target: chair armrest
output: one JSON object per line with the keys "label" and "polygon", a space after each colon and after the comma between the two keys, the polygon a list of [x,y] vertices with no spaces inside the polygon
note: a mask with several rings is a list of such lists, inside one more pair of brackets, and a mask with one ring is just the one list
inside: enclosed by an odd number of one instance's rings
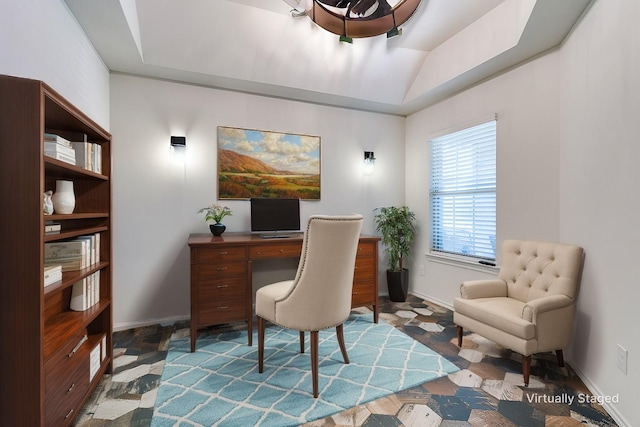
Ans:
{"label": "chair armrest", "polygon": [[460,286],[460,293],[462,298],[467,299],[487,298],[494,297],[507,297],[507,285],[505,281],[498,279],[491,279],[487,280],[464,281]]}
{"label": "chair armrest", "polygon": [[573,304],[574,300],[564,295],[551,295],[553,296],[544,297],[532,300],[525,304],[522,311],[522,318],[530,322],[536,323],[538,316],[544,313],[564,308]]}

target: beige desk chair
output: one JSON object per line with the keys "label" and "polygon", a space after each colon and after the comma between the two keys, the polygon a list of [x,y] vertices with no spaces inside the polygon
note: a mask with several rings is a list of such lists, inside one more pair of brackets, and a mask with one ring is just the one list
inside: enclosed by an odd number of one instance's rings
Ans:
{"label": "beige desk chair", "polygon": [[581,247],[569,245],[529,241],[508,240],[503,243],[501,264],[498,279],[462,282],[461,297],[454,300],[454,321],[458,329],[458,346],[462,346],[463,328],[474,332],[522,355],[522,366],[525,387],[529,384],[531,354],[555,350],[559,366],[564,366],[562,350],[569,344],[573,323],[577,295],[581,277],[584,253]]}
{"label": "beige desk chair", "polygon": [[363,219],[361,215],[339,216],[326,216],[316,215],[310,217],[304,234],[302,253],[294,280],[283,281],[262,287],[256,292],[256,312],[258,319],[258,337],[259,373],[263,372],[265,320],[286,328],[300,331],[300,349],[304,353],[304,332],[310,330],[311,361],[313,390],[314,397],[318,397],[318,330],[335,327],[344,362],[349,363],[343,336],[343,322],[348,318],[351,308],[351,298],[357,248]]}

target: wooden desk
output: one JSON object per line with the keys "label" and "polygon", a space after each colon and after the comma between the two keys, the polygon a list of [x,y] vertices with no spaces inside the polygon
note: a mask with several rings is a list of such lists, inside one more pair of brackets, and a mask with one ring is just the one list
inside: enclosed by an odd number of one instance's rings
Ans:
{"label": "wooden desk", "polygon": [[[246,320],[248,329],[248,345],[252,346],[252,303],[253,299],[252,286],[252,262],[255,260],[299,257],[302,249],[302,234],[294,237],[266,239],[247,233],[227,233],[217,238],[209,234],[190,234],[188,242],[190,249],[191,271],[191,352],[195,350],[197,330],[208,326]],[[378,247],[379,237],[371,236],[361,236],[356,259],[352,297],[352,307],[372,306],[374,322],[378,323]]]}

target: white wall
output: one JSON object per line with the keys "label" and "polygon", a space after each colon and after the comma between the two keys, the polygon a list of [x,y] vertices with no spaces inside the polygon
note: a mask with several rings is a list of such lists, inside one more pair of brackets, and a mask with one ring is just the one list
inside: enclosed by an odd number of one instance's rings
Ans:
{"label": "white wall", "polygon": [[[560,239],[581,243],[586,249],[585,268],[577,315],[576,338],[569,353],[575,367],[586,376],[604,394],[620,394],[619,412],[624,415],[630,425],[640,425],[640,409],[635,398],[640,377],[640,341],[636,327],[640,322],[640,313],[638,309],[640,268],[638,261],[638,248],[640,244],[640,230],[636,225],[640,212],[640,169],[637,162],[640,157],[640,36],[637,19],[640,15],[640,2],[598,0],[562,50],[559,76],[562,80],[560,176]],[[616,345],[621,345],[629,351],[627,376],[616,368]]]}
{"label": "white wall", "polygon": [[62,0],[22,0],[18,1],[0,0],[0,74],[10,75],[41,80],[45,82],[104,128],[109,130],[109,72],[83,31]]}
{"label": "white wall", "polygon": [[[111,75],[111,111],[113,140],[114,272],[114,328],[118,329],[170,319],[189,317],[189,255],[186,243],[189,233],[208,233],[208,228],[198,210],[216,200],[217,126],[229,126],[317,135],[321,137],[321,201],[302,201],[301,208],[303,219],[314,213],[332,214],[357,212],[365,215],[364,234],[374,234],[372,209],[382,205],[402,204],[404,200],[404,118],[328,107],[123,75]],[[235,212],[224,220],[228,232],[250,230],[249,202],[245,200],[222,201]],[[294,277],[295,261],[259,266],[253,277],[256,284]],[[186,158],[182,159],[169,150],[170,135],[185,135],[187,140]],[[362,173],[364,150],[373,151],[378,159],[374,175],[365,177]],[[385,269],[383,259],[379,268]]]}
{"label": "white wall", "polygon": [[[406,131],[407,203],[419,213],[421,230],[413,260],[414,267],[425,264],[426,275],[422,278],[413,267],[413,292],[450,304],[457,295],[460,281],[490,276],[477,271],[429,262],[423,254],[428,250],[428,169],[424,166],[428,160],[427,138],[431,132],[475,119],[494,112],[498,114],[498,242],[508,238],[546,239],[582,245],[587,254],[572,344],[566,357],[594,393],[604,396],[619,395],[620,403],[605,406],[621,425],[640,425],[640,412],[634,390],[640,380],[640,347],[636,327],[640,322],[638,280],[640,269],[637,257],[640,232],[635,223],[640,211],[640,197],[637,188],[640,177],[636,159],[640,158],[640,38],[634,17],[640,16],[640,3],[621,0],[598,0],[561,48],[409,117]],[[616,347],[619,343],[629,351],[627,376],[616,367]]]}

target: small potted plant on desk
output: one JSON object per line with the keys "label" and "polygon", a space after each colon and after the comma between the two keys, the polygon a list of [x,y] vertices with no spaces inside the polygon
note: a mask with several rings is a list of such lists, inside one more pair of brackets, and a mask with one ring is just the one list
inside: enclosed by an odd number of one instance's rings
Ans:
{"label": "small potted plant on desk", "polygon": [[386,245],[385,251],[389,257],[389,267],[387,270],[387,281],[390,300],[396,302],[402,302],[406,300],[409,283],[409,270],[403,267],[403,258],[409,255],[415,235],[415,230],[414,225],[415,215],[407,206],[397,207],[391,207],[383,207],[375,209],[376,213],[374,219],[376,226],[376,230],[381,233],[383,245]]}
{"label": "small potted plant on desk", "polygon": [[226,226],[221,223],[221,220],[226,216],[231,216],[232,212],[227,206],[223,206],[216,204],[212,204],[199,210],[198,213],[205,213],[205,222],[214,221],[214,224],[209,224],[210,232],[215,236],[220,236],[226,230]]}

